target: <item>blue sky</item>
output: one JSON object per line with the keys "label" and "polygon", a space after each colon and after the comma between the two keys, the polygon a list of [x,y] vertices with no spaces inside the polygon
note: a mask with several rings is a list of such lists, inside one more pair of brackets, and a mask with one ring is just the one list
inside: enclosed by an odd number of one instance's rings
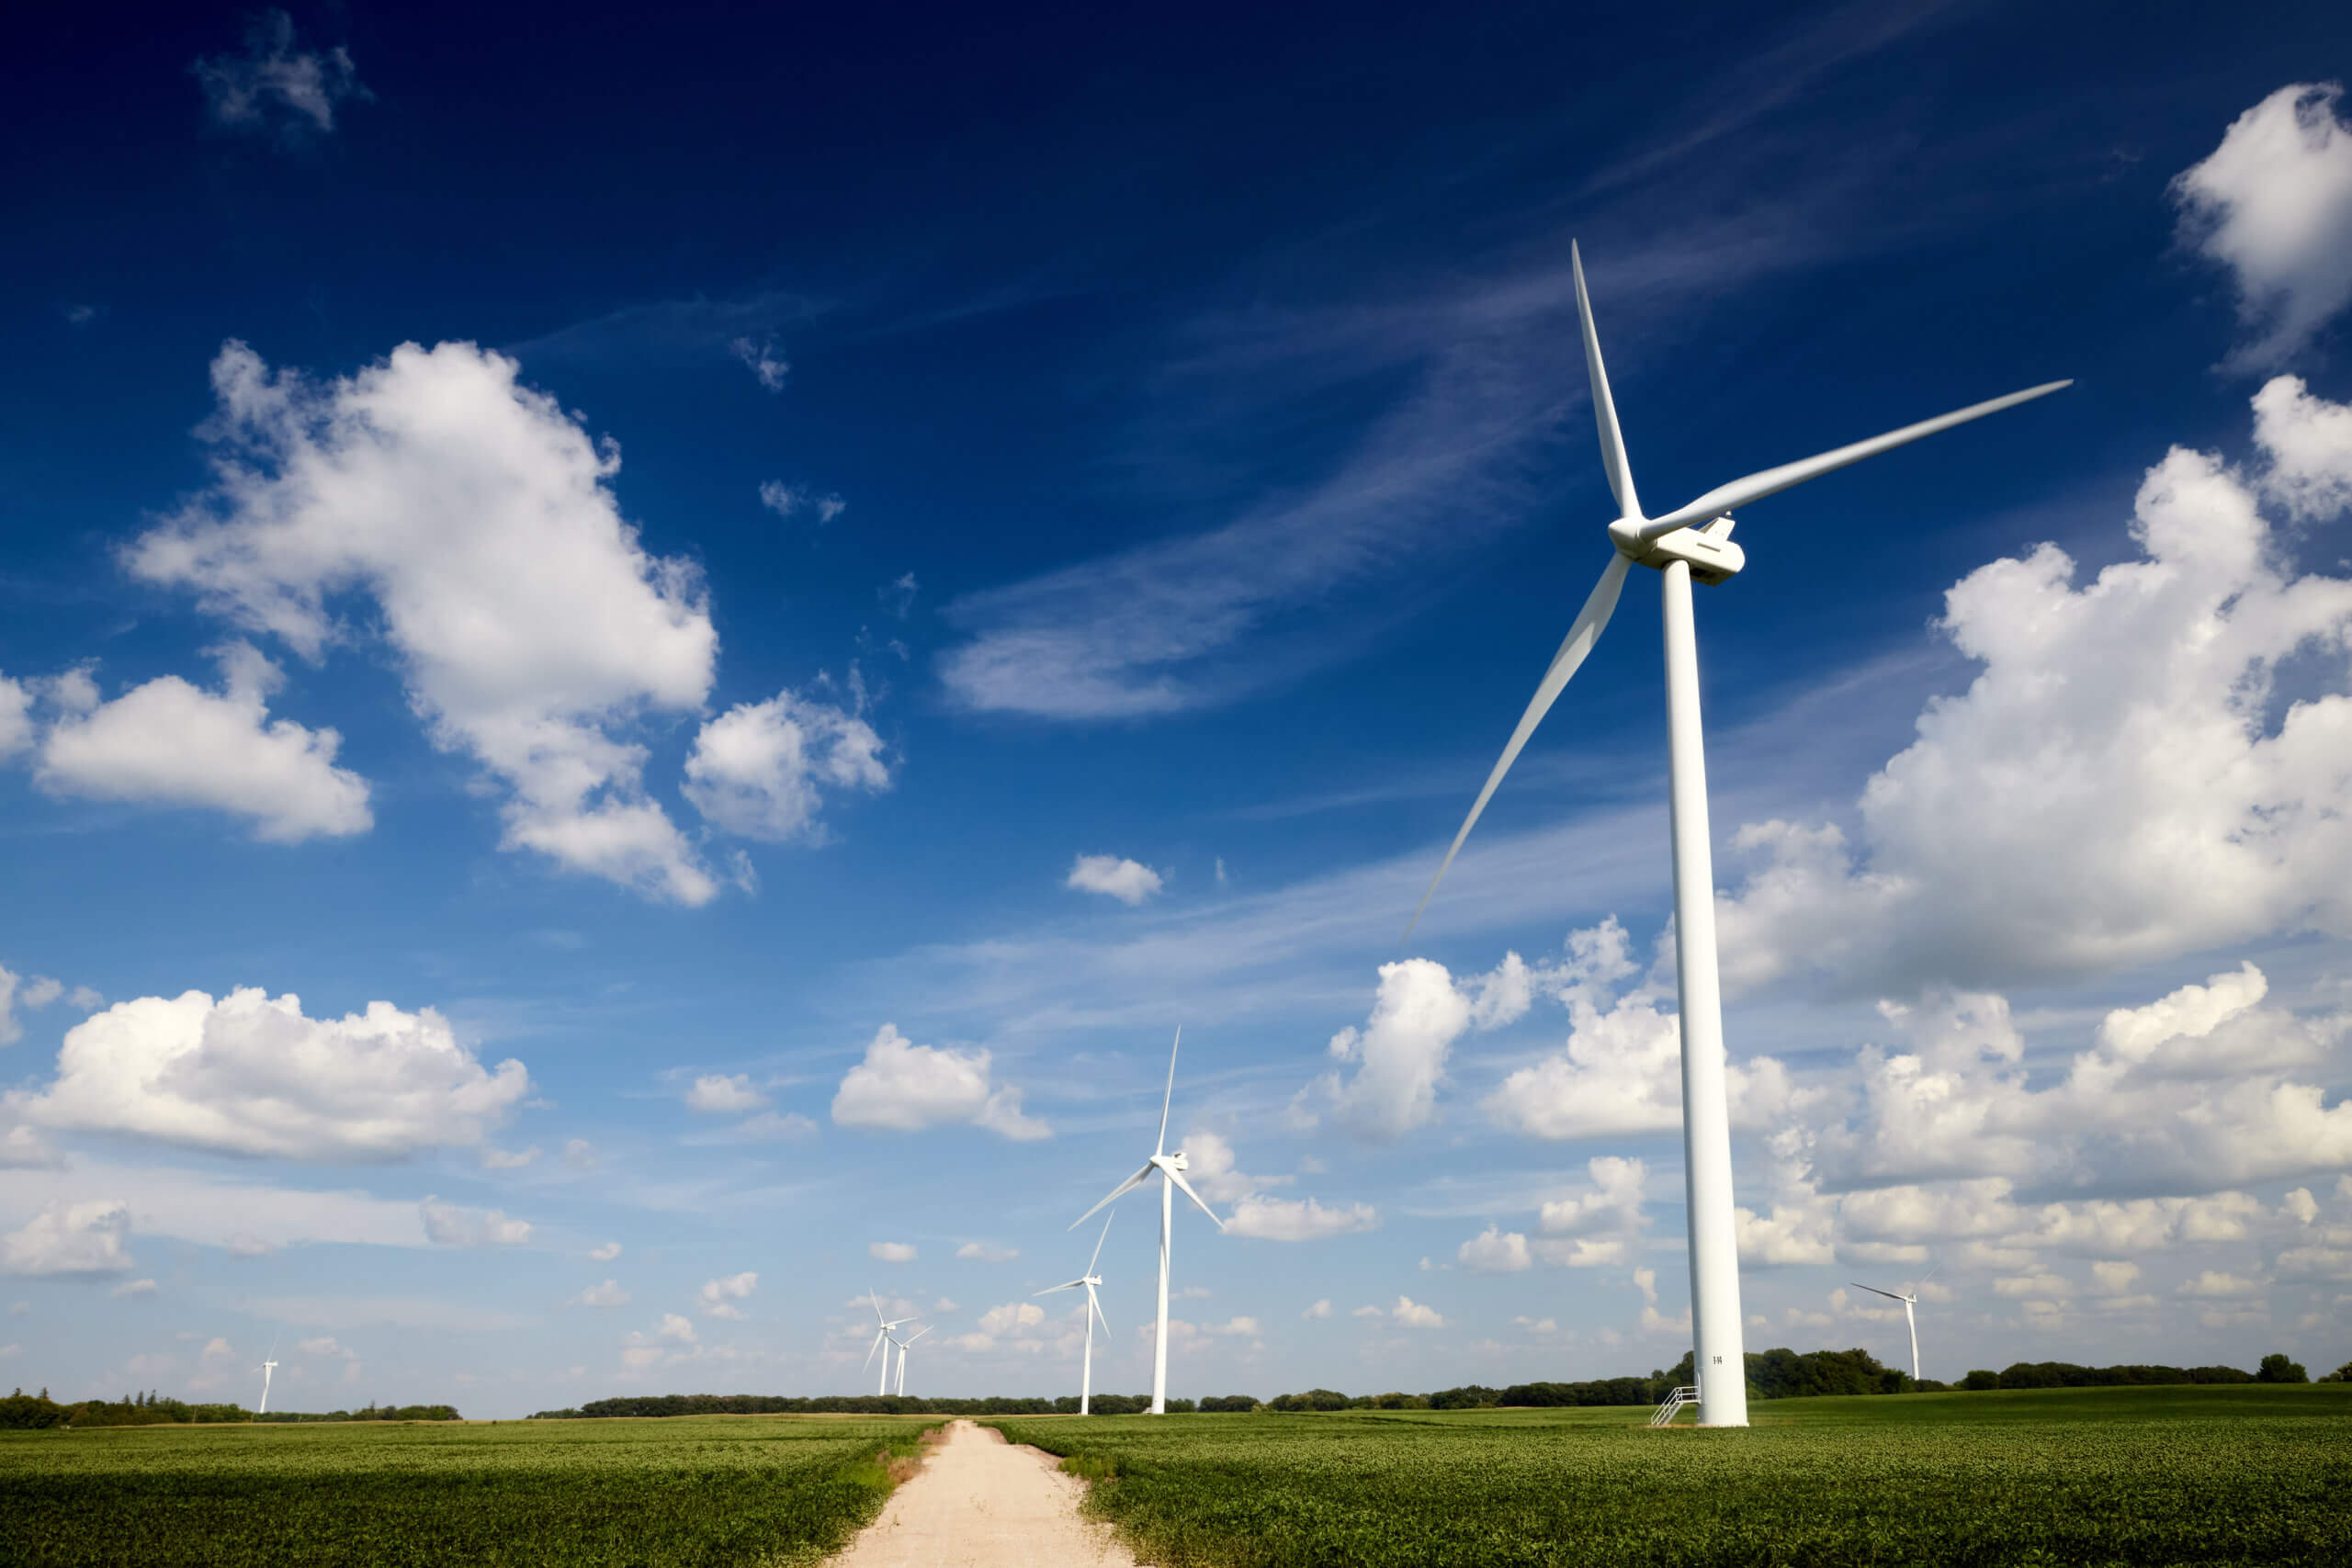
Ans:
{"label": "blue sky", "polygon": [[[2351,746],[2351,132],[2338,96],[2352,30],[2334,10],[1921,5],[1663,18],[1649,7],[831,17],[673,8],[659,24],[411,8],[190,9],[138,30],[33,17],[11,53],[0,513],[0,1377],[79,1395],[141,1386],[242,1397],[275,1342],[285,1404],[442,1398],[494,1416],[640,1389],[854,1390],[869,1287],[937,1323],[910,1390],[961,1393],[1074,1387],[1076,1321],[1018,1305],[1084,1261],[1066,1224],[1147,1154],[1170,1034],[1187,1030],[1173,1122],[1231,1230],[1179,1219],[1173,1393],[1441,1386],[1648,1370],[1687,1346],[1655,579],[1644,571],[1405,949],[1396,934],[1608,549],[1566,259],[1580,241],[1635,469],[1654,511],[1736,475],[2041,380],[2073,389],[1759,504],[1741,519],[1747,570],[1699,598],[1751,1343],[1901,1349],[1900,1324],[1842,1288],[1938,1273],[1922,1313],[1929,1376],[2022,1359],[2343,1361],[2352,1266],[2352,840],[2342,821]],[[1107,1387],[1146,1385],[1152,1224],[1138,1211],[1111,1232]]]}

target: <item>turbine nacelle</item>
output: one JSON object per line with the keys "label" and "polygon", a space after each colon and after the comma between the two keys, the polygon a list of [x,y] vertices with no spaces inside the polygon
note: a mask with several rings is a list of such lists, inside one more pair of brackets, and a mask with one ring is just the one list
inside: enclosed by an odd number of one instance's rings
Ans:
{"label": "turbine nacelle", "polygon": [[1156,1155],[1148,1162],[1149,1166],[1165,1170],[1182,1173],[1189,1169],[1188,1155],[1181,1149],[1175,1153]]}
{"label": "turbine nacelle", "polygon": [[1744,551],[1728,538],[1735,522],[1725,513],[1696,528],[1684,527],[1649,539],[1642,536],[1648,520],[1627,516],[1610,524],[1608,531],[1613,546],[1631,562],[1662,570],[1677,560],[1688,564],[1693,581],[1717,586],[1738,573],[1745,564]]}

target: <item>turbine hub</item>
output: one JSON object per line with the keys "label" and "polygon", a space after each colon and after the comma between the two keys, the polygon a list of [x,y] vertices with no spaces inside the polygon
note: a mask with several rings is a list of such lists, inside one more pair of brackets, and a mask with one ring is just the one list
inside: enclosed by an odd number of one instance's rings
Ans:
{"label": "turbine hub", "polygon": [[1611,524],[1608,530],[1613,546],[1634,563],[1662,570],[1678,559],[1689,565],[1693,581],[1717,586],[1738,573],[1745,565],[1744,551],[1728,538],[1734,521],[1725,513],[1697,529],[1683,527],[1651,540],[1642,540],[1639,531],[1645,521],[1638,518],[1622,518]]}

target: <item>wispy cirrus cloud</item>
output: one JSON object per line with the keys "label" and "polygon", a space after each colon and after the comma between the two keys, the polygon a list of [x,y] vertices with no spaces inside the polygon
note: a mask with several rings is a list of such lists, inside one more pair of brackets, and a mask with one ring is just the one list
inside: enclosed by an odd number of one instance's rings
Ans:
{"label": "wispy cirrus cloud", "polygon": [[1529,504],[1522,466],[1575,396],[1556,354],[1530,346],[1552,316],[1554,343],[1568,296],[1564,267],[1430,301],[1254,315],[1202,324],[1205,344],[1177,374],[1216,383],[1278,380],[1305,396],[1361,377],[1404,377],[1412,386],[1320,479],[1248,507],[1222,525],[1066,567],[1027,581],[962,596],[943,613],[967,638],[942,654],[938,670],[953,698],[968,708],[1066,720],[1135,718],[1219,705],[1317,665],[1353,644],[1359,631],[1238,659],[1238,644],[1292,629],[1295,615],[1410,558],[1457,546],[1502,527]]}
{"label": "wispy cirrus cloud", "polygon": [[[1288,279],[1250,279],[1247,308],[1207,313],[1188,325],[1162,374],[1167,389],[1195,411],[1181,438],[1241,465],[1225,521],[951,600],[942,614],[965,639],[940,653],[937,669],[952,700],[973,710],[1076,722],[1150,717],[1228,704],[1348,657],[1370,635],[1409,611],[1407,578],[1526,519],[1539,502],[1534,472],[1553,442],[1589,436],[1562,423],[1585,402],[1567,255],[1575,231],[1608,236],[1591,271],[1624,367],[1647,321],[1680,318],[1750,279],[1869,243],[1860,214],[1888,148],[1864,142],[1795,163],[1755,127],[1821,82],[1913,37],[1955,7],[1947,0],[1861,6],[1758,40],[1758,67],[1661,107],[1653,130],[1623,142],[1564,209],[1549,201],[1494,227],[1498,240],[1335,303],[1325,291],[1349,271],[1345,235],[1315,251],[1319,265],[1287,257]],[[1348,427],[1312,478],[1296,478],[1298,453]],[[1400,207],[1368,222],[1419,227],[1427,216]],[[1673,205],[1657,199],[1655,175],[1674,174]],[[1246,455],[1275,432],[1261,471]],[[1314,290],[1312,304],[1283,303],[1285,288]]]}
{"label": "wispy cirrus cloud", "polygon": [[372,96],[358,80],[350,53],[341,46],[323,51],[298,48],[295,25],[286,11],[272,8],[251,24],[243,54],[200,58],[191,67],[204,93],[209,117],[217,127],[238,131],[270,133],[289,143],[334,130],[336,106],[354,99],[366,100]]}

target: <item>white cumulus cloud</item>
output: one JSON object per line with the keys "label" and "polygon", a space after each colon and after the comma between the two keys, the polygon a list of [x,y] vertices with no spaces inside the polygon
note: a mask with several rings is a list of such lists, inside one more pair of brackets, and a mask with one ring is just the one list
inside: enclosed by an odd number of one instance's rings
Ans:
{"label": "white cumulus cloud", "polygon": [[1043,1308],[1034,1303],[1023,1302],[995,1306],[986,1310],[978,1319],[978,1332],[992,1337],[1001,1337],[1017,1330],[1044,1324],[1046,1314]]}
{"label": "white cumulus cloud", "polygon": [[590,1307],[607,1308],[627,1304],[631,1298],[630,1293],[609,1277],[599,1284],[586,1288],[574,1299],[577,1303]]}
{"label": "white cumulus cloud", "polygon": [[1048,1124],[1022,1111],[1020,1089],[991,1083],[991,1054],[984,1049],[967,1051],[915,1044],[886,1022],[868,1044],[864,1059],[844,1075],[831,1109],[836,1124],[910,1132],[949,1122],[969,1122],[1019,1142],[1051,1136]]}
{"label": "white cumulus cloud", "polygon": [[[2342,660],[2325,656],[2352,639],[2352,580],[2292,572],[2257,500],[2266,481],[2313,507],[2352,497],[2352,412],[2276,381],[2258,395],[2256,435],[2269,479],[2232,469],[2213,455],[2176,448],[2145,475],[2131,531],[2136,552],[2078,586],[2075,563],[2053,545],[1980,568],[1948,591],[1943,629],[1982,669],[1965,694],[1932,701],[1917,720],[1917,739],[1869,782],[1861,795],[1860,852],[1836,829],[1776,821],[1742,828],[1733,842],[1754,864],[1737,895],[1718,902],[1726,984],[1749,986],[1816,967],[1899,996],[1929,980],[1984,987],[2109,972],[2297,929],[2352,936],[2352,682]],[[2282,700],[2279,667],[2303,652],[2322,654],[2314,685]]]}
{"label": "white cumulus cloud", "polygon": [[51,1201],[18,1230],[0,1235],[0,1273],[39,1276],[95,1275],[127,1272],[135,1265],[127,1246],[130,1217],[129,1207],[121,1201],[102,1200],[74,1203]]}
{"label": "white cumulus cloud", "polygon": [[1532,1266],[1532,1258],[1525,1235],[1517,1232],[1505,1233],[1491,1223],[1480,1235],[1464,1242],[1457,1250],[1457,1262],[1474,1273],[1502,1273],[1524,1271]]}
{"label": "white cumulus cloud", "polygon": [[685,765],[684,794],[705,818],[722,829],[743,837],[776,842],[817,836],[820,787],[884,790],[891,782],[877,734],[865,719],[846,710],[786,692],[763,702],[738,705],[703,726]]}
{"label": "white cumulus cloud", "polygon": [[1906,1037],[1901,1047],[1866,1047],[1857,1064],[1860,1104],[1849,1116],[1823,1129],[1814,1160],[1833,1187],[1880,1187],[1939,1179],[1998,1178],[2023,1190],[2116,1197],[2188,1196],[2352,1166],[2352,1101],[2330,1106],[2317,1077],[2330,1070],[2338,1043],[2352,1032],[2352,1011],[2311,1019],[2263,1005],[2267,981],[2250,963],[2137,1008],[2113,1010],[2061,1076],[2030,1073],[2005,999],[1997,995],[1933,992],[1917,1006],[1882,1005],[1886,1021]]}
{"label": "white cumulus cloud", "polygon": [[67,1032],[47,1089],[8,1093],[6,1110],[31,1122],[57,1128],[131,1134],[223,1153],[323,1161],[390,1160],[428,1148],[478,1146],[518,1105],[531,1087],[524,1065],[512,1059],[488,1070],[432,1008],[409,1014],[382,1000],[339,1020],[307,1018],[291,992],[273,1000],[261,988],[242,988],[218,1000],[200,991],[119,1002]]}
{"label": "white cumulus cloud", "polygon": [[956,1253],[957,1258],[995,1263],[1008,1261],[1020,1257],[1018,1249],[1003,1247],[999,1245],[972,1241],[959,1246]]}
{"label": "white cumulus cloud", "polygon": [[510,1217],[501,1211],[443,1203],[430,1194],[418,1206],[427,1237],[436,1245],[469,1248],[524,1245],[528,1242],[533,1226],[527,1222]]}
{"label": "white cumulus cloud", "polygon": [[[213,447],[214,485],[127,550],[127,567],[143,580],[195,590],[207,606],[311,658],[379,626],[435,746],[471,756],[496,784],[507,848],[538,852],[563,866],[689,905],[714,897],[718,884],[641,782],[647,748],[630,733],[647,716],[699,711],[710,690],[717,644],[700,578],[690,561],[649,555],[610,489],[620,457],[548,395],[519,384],[514,361],[465,343],[399,346],[388,358],[325,384],[269,367],[244,344],[230,342],[211,367],[218,411],[200,432]],[[354,592],[369,599],[372,614],[354,622],[330,613],[329,600]]]}
{"label": "white cumulus cloud", "polygon": [[1117,856],[1080,854],[1076,859],[1063,884],[1069,888],[1104,895],[1134,907],[1162,890],[1163,877],[1155,869],[1136,861]]}
{"label": "white cumulus cloud", "polygon": [[1317,1199],[1285,1200],[1253,1194],[1238,1202],[1225,1226],[1228,1234],[1276,1241],[1305,1241],[1377,1228],[1378,1215],[1374,1206],[1360,1202],[1325,1207]]}
{"label": "white cumulus cloud", "polygon": [[2352,300],[2352,129],[2335,117],[2340,84],[2297,83],[2278,89],[2233,122],[2215,152],[2175,178],[2170,191],[2182,210],[2181,238],[2199,253],[2232,270],[2242,323],[2253,336],[2232,355],[2232,366],[2242,368],[2275,364],[2302,345],[2325,320]]}
{"label": "white cumulus cloud", "polygon": [[1518,1021],[1531,1006],[1532,989],[1529,967],[1512,952],[1494,972],[1456,983],[1443,965],[1421,957],[1382,964],[1374,1009],[1365,1026],[1344,1028],[1329,1041],[1328,1055],[1353,1073],[1336,1068],[1307,1087],[1293,1104],[1294,1121],[1311,1125],[1317,1115],[1310,1107],[1319,1100],[1341,1125],[1373,1141],[1391,1141],[1430,1120],[1453,1043],[1468,1030],[1498,1027]]}
{"label": "white cumulus cloud", "polygon": [[288,719],[269,719],[265,699],[281,684],[281,671],[250,645],[240,640],[218,651],[224,672],[224,691],[209,693],[171,674],[149,682],[109,702],[60,715],[40,738],[34,776],[39,786],[51,795],[216,810],[252,819],[256,839],[284,843],[362,833],[372,828],[368,785],[357,774],[334,764],[341,737],[332,728],[311,730]]}
{"label": "white cumulus cloud", "polygon": [[918,1256],[918,1248],[910,1244],[893,1242],[876,1242],[869,1245],[868,1251],[870,1257],[877,1260],[893,1263],[904,1263],[915,1261]]}
{"label": "white cumulus cloud", "polygon": [[68,993],[61,981],[43,976],[22,976],[0,964],[0,1046],[10,1044],[22,1038],[24,1027],[17,1010],[38,1010],[63,998],[86,1010],[96,1008],[102,999],[84,987]]}
{"label": "white cumulus cloud", "polygon": [[685,1098],[686,1108],[698,1112],[716,1114],[745,1113],[763,1109],[769,1102],[767,1097],[753,1087],[746,1074],[731,1075],[702,1075],[695,1078]]}
{"label": "white cumulus cloud", "polygon": [[737,1303],[749,1299],[755,1292],[759,1276],[755,1271],[746,1271],[705,1281],[698,1293],[697,1303],[699,1309],[707,1315],[740,1320],[747,1316]]}

